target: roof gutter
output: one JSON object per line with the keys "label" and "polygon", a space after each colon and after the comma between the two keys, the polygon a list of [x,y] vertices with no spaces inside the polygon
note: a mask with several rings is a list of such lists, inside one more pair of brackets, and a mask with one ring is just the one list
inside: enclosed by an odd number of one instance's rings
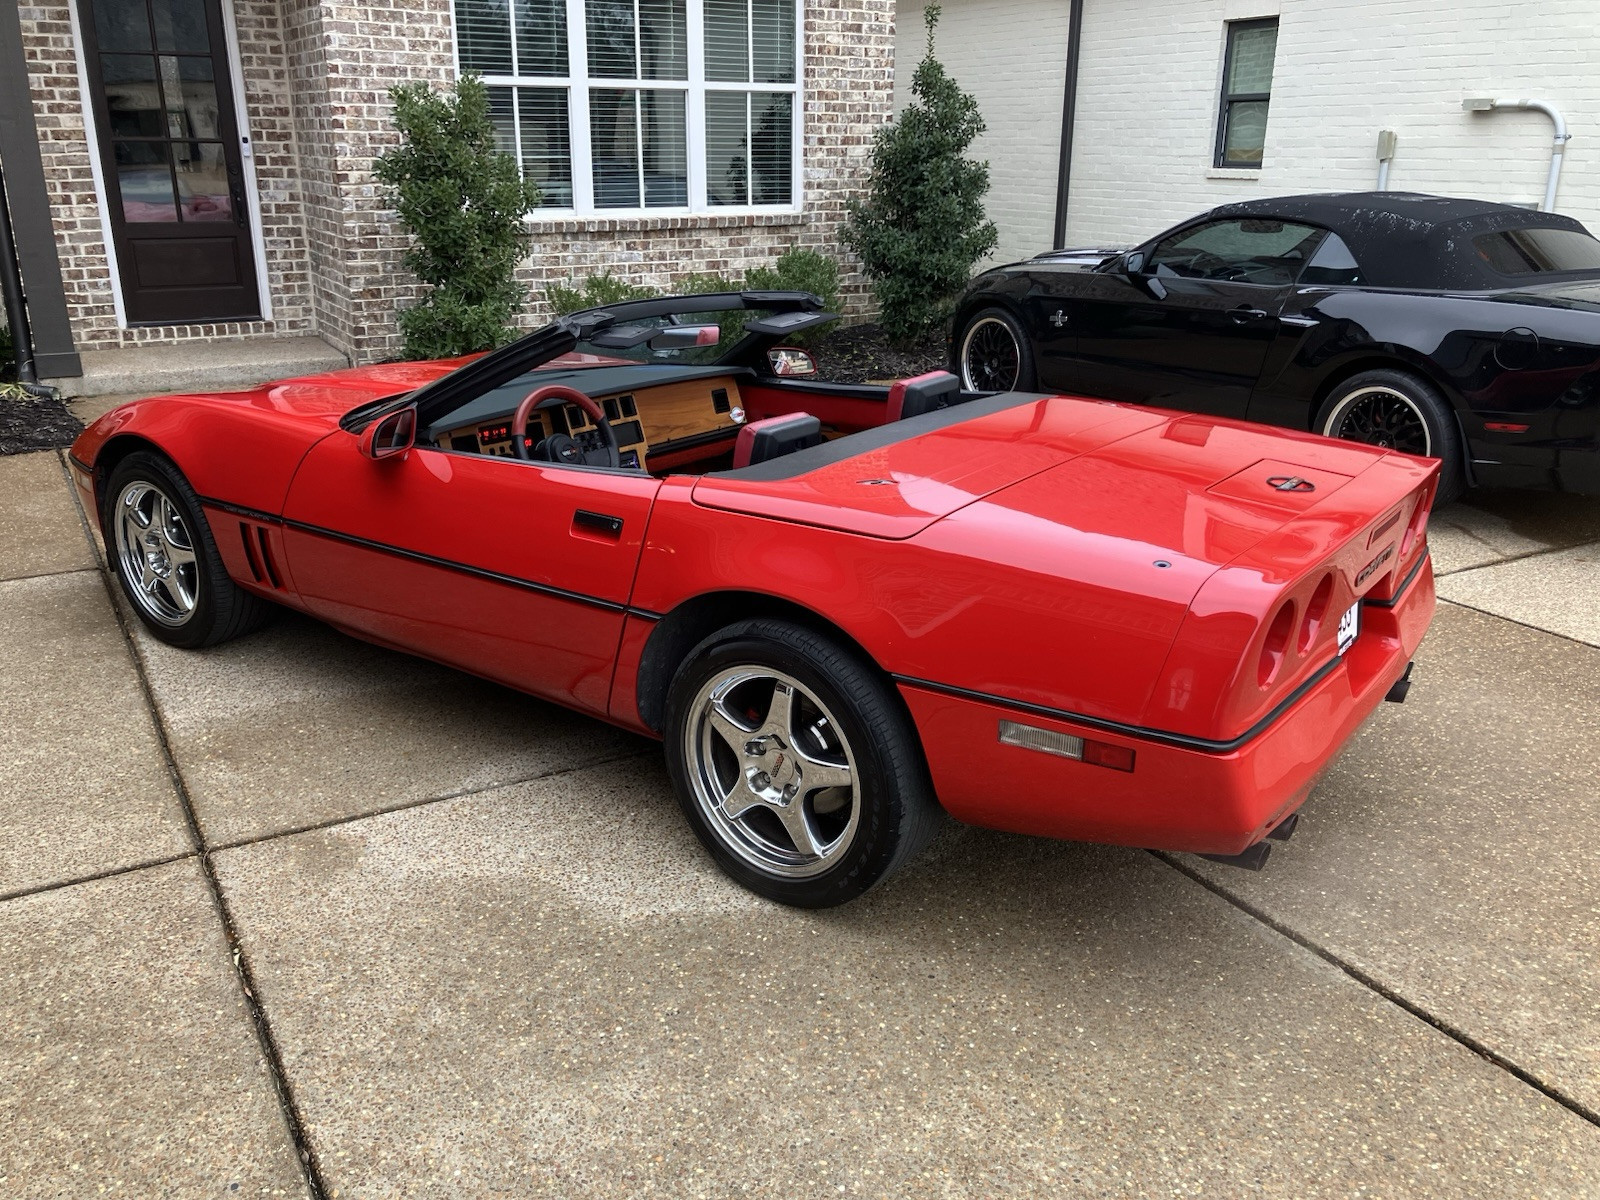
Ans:
{"label": "roof gutter", "polygon": [[1541,211],[1554,211],[1555,200],[1564,158],[1565,145],[1572,135],[1567,130],[1564,118],[1558,109],[1543,101],[1528,99],[1498,99],[1486,97],[1469,97],[1462,100],[1463,109],[1470,112],[1484,112],[1502,108],[1541,112],[1552,120],[1554,127],[1554,138],[1544,200],[1540,206]]}
{"label": "roof gutter", "polygon": [[1066,243],[1066,228],[1075,117],[1076,95],[1078,82],[1084,8],[1084,0],[1070,0],[1069,25],[1065,72],[1062,123],[1059,158],[1058,189],[1055,211],[1052,246],[1057,249],[1064,248]]}

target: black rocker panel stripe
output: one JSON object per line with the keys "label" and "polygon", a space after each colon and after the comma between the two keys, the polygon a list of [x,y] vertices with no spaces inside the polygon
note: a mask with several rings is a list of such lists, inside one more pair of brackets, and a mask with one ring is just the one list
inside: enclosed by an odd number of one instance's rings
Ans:
{"label": "black rocker panel stripe", "polygon": [[505,585],[609,611],[622,613],[653,621],[661,620],[661,614],[582,593],[537,582],[409,549],[298,521],[208,497],[200,497],[202,504],[219,510],[265,523],[269,523],[337,541]]}

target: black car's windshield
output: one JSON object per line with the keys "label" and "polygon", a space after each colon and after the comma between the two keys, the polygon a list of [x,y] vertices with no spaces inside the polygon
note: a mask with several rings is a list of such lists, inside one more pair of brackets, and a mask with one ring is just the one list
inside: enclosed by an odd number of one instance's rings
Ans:
{"label": "black car's windshield", "polygon": [[1500,274],[1512,276],[1594,270],[1600,269],[1600,242],[1587,234],[1573,230],[1553,228],[1527,228],[1482,234],[1472,239],[1473,250],[1489,268]]}

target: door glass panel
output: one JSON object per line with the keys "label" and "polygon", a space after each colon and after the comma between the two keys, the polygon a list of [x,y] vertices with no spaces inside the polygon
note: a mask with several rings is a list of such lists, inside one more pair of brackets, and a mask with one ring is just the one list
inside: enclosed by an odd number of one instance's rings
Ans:
{"label": "door glass panel", "polygon": [[145,0],[96,0],[93,4],[95,30],[99,49],[106,52],[129,51],[148,53],[152,48],[149,23]]}
{"label": "door glass panel", "polygon": [[110,134],[121,137],[157,137],[165,134],[160,95],[156,72],[156,59],[151,55],[101,54],[102,77],[109,115]]}
{"label": "door glass panel", "polygon": [[214,142],[178,142],[172,148],[182,219],[186,222],[225,221],[231,219],[233,214],[222,144]]}
{"label": "door glass panel", "polygon": [[156,46],[157,50],[207,54],[211,50],[205,12],[205,0],[151,0]]}
{"label": "door glass panel", "polygon": [[160,61],[166,113],[166,136],[183,139],[202,138],[216,138],[220,136],[219,107],[210,58],[163,56]]}
{"label": "door glass panel", "polygon": [[124,220],[130,223],[174,222],[178,220],[177,207],[165,143],[157,142],[117,142],[113,146]]}

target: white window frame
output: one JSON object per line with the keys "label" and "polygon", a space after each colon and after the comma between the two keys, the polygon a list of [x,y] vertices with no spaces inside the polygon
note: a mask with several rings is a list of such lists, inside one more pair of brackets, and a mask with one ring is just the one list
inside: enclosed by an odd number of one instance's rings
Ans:
{"label": "white window frame", "polygon": [[[566,0],[569,75],[559,76],[480,75],[485,85],[513,89],[512,124],[515,155],[521,170],[521,107],[514,94],[524,88],[564,89],[567,93],[573,200],[572,207],[541,207],[528,217],[531,222],[578,217],[600,219],[687,216],[751,216],[761,214],[800,214],[804,207],[802,118],[805,106],[804,0],[795,0],[794,82],[788,84],[753,82],[709,82],[705,80],[703,0],[685,0],[688,81],[592,78],[588,74],[585,0]],[[591,88],[606,90],[673,90],[685,93],[688,205],[623,208],[594,206],[589,94]],[[715,91],[745,93],[791,93],[791,203],[775,205],[712,205],[707,202],[705,119],[705,94]],[[508,5],[513,64],[516,60],[517,23],[513,6]],[[752,5],[746,45],[753,66],[754,46]],[[459,36],[454,36],[457,77],[462,74]],[[639,29],[635,24],[636,63],[643,61],[638,55]],[[455,2],[450,5],[453,35],[455,31]]]}

